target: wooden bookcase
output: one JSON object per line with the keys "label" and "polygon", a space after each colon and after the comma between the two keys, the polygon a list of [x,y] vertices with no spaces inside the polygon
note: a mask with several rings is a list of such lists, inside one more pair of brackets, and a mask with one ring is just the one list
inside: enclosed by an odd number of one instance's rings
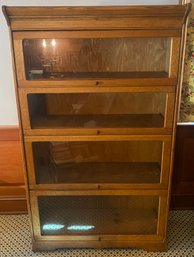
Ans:
{"label": "wooden bookcase", "polygon": [[16,90],[23,142],[23,149],[26,168],[26,180],[28,196],[28,206],[31,223],[33,250],[44,250],[68,247],[135,247],[153,251],[162,251],[166,249],[166,236],[175,130],[177,106],[179,96],[182,61],[184,46],[184,31],[186,19],[190,8],[189,5],[160,6],[90,7],[2,7],[11,32]]}

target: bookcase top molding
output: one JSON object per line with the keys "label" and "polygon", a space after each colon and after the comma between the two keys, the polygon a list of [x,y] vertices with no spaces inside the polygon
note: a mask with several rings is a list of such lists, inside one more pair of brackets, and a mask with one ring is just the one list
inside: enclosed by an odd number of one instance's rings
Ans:
{"label": "bookcase top molding", "polygon": [[70,6],[56,7],[47,6],[43,7],[27,7],[3,6],[2,8],[8,24],[13,31],[24,30],[89,30],[96,29],[94,30],[113,29],[181,29],[182,26],[191,8],[191,4],[185,4],[187,5],[143,6],[91,6],[87,7],[83,6],[75,7]]}

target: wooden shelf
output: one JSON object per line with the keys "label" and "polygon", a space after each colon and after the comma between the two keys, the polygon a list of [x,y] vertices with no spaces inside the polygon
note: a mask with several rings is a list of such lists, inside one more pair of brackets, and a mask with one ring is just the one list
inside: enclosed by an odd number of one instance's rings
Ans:
{"label": "wooden shelf", "polygon": [[61,165],[53,167],[48,168],[48,166],[38,166],[36,171],[37,177],[37,183],[40,184],[65,183],[71,183],[69,184],[80,183],[118,183],[133,183],[139,184],[154,183],[160,183],[160,167],[159,163],[112,163],[95,163],[80,163]]}
{"label": "wooden shelf", "polygon": [[150,128],[148,127],[155,128],[160,128],[164,126],[164,118],[162,114],[114,114],[106,115],[57,115],[37,116],[33,117],[31,123],[33,129],[37,129],[60,128],[115,128]]}
{"label": "wooden shelf", "polygon": [[26,80],[54,80],[79,79],[114,79],[133,79],[138,78],[136,79],[143,78],[168,78],[168,73],[164,71],[157,72],[151,71],[153,72],[74,72],[58,73],[52,72],[54,73],[48,73],[41,76],[39,75],[33,75],[33,79],[30,79],[28,75]]}

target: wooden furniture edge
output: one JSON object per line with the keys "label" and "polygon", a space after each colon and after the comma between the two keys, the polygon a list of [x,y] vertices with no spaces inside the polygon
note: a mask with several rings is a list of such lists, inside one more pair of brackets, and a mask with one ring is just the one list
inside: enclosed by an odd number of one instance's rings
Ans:
{"label": "wooden furniture edge", "polygon": [[[102,17],[106,14],[110,17],[117,17],[121,15],[125,15],[127,17],[141,16],[145,17],[149,16],[169,16],[182,17],[183,15],[187,15],[192,5],[191,2],[187,4],[177,5],[148,5],[140,6],[136,5],[128,6],[117,6],[119,5],[111,6],[26,6],[7,6],[3,5],[2,8],[4,14],[8,19],[10,23],[10,18],[32,17],[46,17],[50,16],[55,17],[85,17],[85,16],[89,17],[93,16],[98,17]],[[159,11],[159,13],[156,12]]]}
{"label": "wooden furniture edge", "polygon": [[8,16],[6,6],[3,5],[2,7],[2,11],[6,20],[8,26],[10,26],[11,22],[10,24],[10,20]]}
{"label": "wooden furniture edge", "polygon": [[[31,7],[17,6],[2,6],[2,10],[8,24],[13,30],[46,30],[51,29],[55,30],[62,29],[73,30],[82,29],[86,30],[97,29],[105,29],[106,23],[108,22],[107,28],[112,28],[111,21],[115,20],[119,21],[117,26],[113,29],[127,28],[126,24],[129,22],[131,27],[137,29],[144,28],[148,28],[148,24],[145,23],[145,19],[149,19],[149,26],[155,28],[162,29],[171,27],[179,30],[184,23],[192,6],[190,2],[186,4],[172,5],[156,5],[134,6],[57,6],[59,7],[51,6],[35,6]],[[56,23],[54,27],[49,23],[51,19],[55,19]],[[137,18],[142,21],[138,26],[133,22],[137,22]],[[161,16],[165,19],[164,23],[158,21]],[[94,23],[91,27],[87,25],[91,23],[92,20]],[[72,24],[72,19],[76,20],[76,24]],[[81,23],[77,20],[81,19]],[[31,26],[33,22],[34,26]],[[173,19],[175,19],[174,24]]]}
{"label": "wooden furniture edge", "polygon": [[49,241],[45,242],[45,241],[32,240],[32,243],[33,251],[52,251],[61,248],[111,248],[115,248],[115,244],[117,248],[133,248],[142,249],[142,248],[147,251],[156,252],[168,251],[167,250],[167,244],[165,240],[157,242],[153,241],[140,241],[142,242],[135,241],[115,241],[111,243],[110,241],[94,241],[88,242],[80,240],[76,242],[68,241],[64,242],[56,241]]}

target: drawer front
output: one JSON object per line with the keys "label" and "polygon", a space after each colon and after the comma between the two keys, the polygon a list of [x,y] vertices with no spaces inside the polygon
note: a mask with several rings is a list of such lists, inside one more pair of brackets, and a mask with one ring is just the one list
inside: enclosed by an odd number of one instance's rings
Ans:
{"label": "drawer front", "polygon": [[150,85],[176,85],[177,79],[178,66],[180,42],[180,31],[170,30],[163,30],[159,31],[149,30],[144,31],[139,29],[138,31],[132,30],[118,31],[82,31],[45,32],[13,32],[17,75],[19,86],[28,86],[35,87],[44,86],[48,87],[63,86],[71,87],[78,86],[100,87],[109,86]]}
{"label": "drawer front", "polygon": [[55,191],[57,192],[50,191],[46,192],[42,191],[31,191],[30,196],[32,209],[33,227],[36,240],[87,240],[95,241],[118,240],[128,240],[151,239],[160,240],[164,239],[165,233],[165,224],[167,216],[166,206],[167,200],[166,191],[125,191],[127,190],[117,191],[101,190],[103,191]]}
{"label": "drawer front", "polygon": [[61,135],[86,134],[90,135],[109,134],[171,134],[172,130],[174,111],[174,102],[175,94],[170,86],[167,92],[160,86],[159,90],[151,90],[150,88],[135,90],[131,90],[123,92],[108,92],[101,90],[93,91],[85,90],[85,92],[68,92],[65,90],[45,90],[40,89],[34,90],[21,89],[19,92],[22,121],[25,135]]}
{"label": "drawer front", "polygon": [[169,136],[87,136],[53,137],[44,136],[40,137],[25,137],[25,148],[30,189],[46,188],[61,189],[88,189],[143,188],[167,188],[169,178],[169,174],[171,154],[171,137]]}

